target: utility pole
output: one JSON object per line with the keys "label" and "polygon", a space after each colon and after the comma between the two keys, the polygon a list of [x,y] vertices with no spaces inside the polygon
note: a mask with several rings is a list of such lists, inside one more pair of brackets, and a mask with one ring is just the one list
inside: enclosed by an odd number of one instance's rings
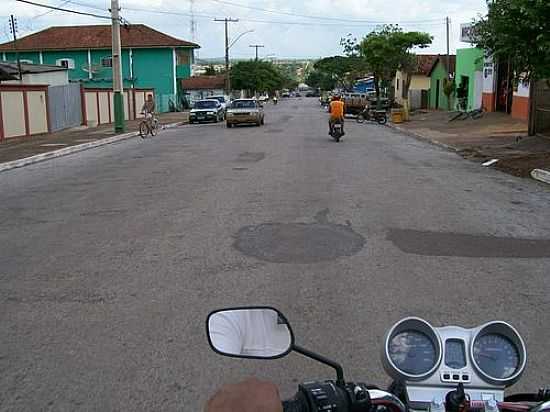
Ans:
{"label": "utility pole", "polygon": [[260,45],[256,44],[257,45],[251,45],[248,47],[255,48],[255,61],[258,61],[258,50],[259,48],[263,48],[265,47],[264,45]]}
{"label": "utility pole", "polygon": [[18,68],[19,80],[22,81],[22,73],[21,64],[19,56],[19,52],[18,52],[16,43],[17,41],[17,29],[18,31],[17,23],[17,19],[13,16],[15,15],[10,15],[10,30],[13,35],[13,44],[15,51],[16,55],[16,59]]}
{"label": "utility pole", "polygon": [[225,59],[226,81],[226,93],[229,95],[231,92],[231,84],[229,66],[230,61],[229,60],[229,47],[230,49],[229,40],[228,27],[228,23],[236,22],[240,21],[237,19],[226,18],[222,19],[214,19],[215,22],[225,22]]}
{"label": "utility pole", "polygon": [[115,128],[115,132],[120,133],[125,131],[124,106],[122,73],[121,54],[120,24],[119,7],[118,0],[111,0],[112,35],[112,67],[114,106]]}
{"label": "utility pole", "polygon": [[446,40],[447,52],[446,57],[447,75],[448,80],[450,77],[450,41],[449,37],[450,27],[450,18],[446,16]]}

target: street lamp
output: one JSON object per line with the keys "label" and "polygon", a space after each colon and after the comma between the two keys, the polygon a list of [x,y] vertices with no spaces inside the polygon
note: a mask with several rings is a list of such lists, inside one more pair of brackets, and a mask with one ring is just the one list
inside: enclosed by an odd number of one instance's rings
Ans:
{"label": "street lamp", "polygon": [[238,35],[229,45],[228,49],[230,49],[240,38],[249,33],[251,33],[255,31],[256,30],[248,30]]}

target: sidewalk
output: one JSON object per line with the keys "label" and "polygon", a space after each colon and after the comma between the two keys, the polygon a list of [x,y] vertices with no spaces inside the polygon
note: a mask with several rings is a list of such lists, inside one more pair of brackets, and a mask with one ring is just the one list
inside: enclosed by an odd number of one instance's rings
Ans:
{"label": "sidewalk", "polygon": [[550,170],[550,139],[535,136],[527,138],[527,123],[513,118],[508,115],[500,113],[486,113],[483,118],[476,120],[469,119],[449,122],[450,114],[446,112],[422,112],[411,116],[411,121],[391,126],[416,137],[453,150],[465,158],[481,163],[493,159],[499,159],[492,167],[513,175],[523,177],[528,177],[533,169],[541,169]]}
{"label": "sidewalk", "polygon": [[[0,142],[0,164],[2,163],[16,160],[65,148],[111,137],[116,136],[113,123],[93,128],[88,128],[84,126],[68,129],[53,133],[28,137],[14,138],[5,139]],[[187,123],[188,119],[188,112],[174,112],[172,113],[163,113],[158,116],[162,125],[177,123]],[[126,133],[131,132],[137,132],[140,120],[126,121]]]}

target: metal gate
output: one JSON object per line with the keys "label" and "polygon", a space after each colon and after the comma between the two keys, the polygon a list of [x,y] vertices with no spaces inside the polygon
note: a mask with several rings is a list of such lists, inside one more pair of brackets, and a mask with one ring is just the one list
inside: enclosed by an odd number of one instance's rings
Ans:
{"label": "metal gate", "polygon": [[52,132],[72,127],[78,126],[82,124],[82,112],[81,107],[82,103],[81,98],[80,84],[73,83],[73,84],[58,86],[52,86],[48,88],[48,100],[50,127]]}
{"label": "metal gate", "polygon": [[549,137],[550,137],[550,80],[543,80],[538,82],[537,82],[534,93],[535,107],[535,118],[534,122],[535,128],[535,133]]}

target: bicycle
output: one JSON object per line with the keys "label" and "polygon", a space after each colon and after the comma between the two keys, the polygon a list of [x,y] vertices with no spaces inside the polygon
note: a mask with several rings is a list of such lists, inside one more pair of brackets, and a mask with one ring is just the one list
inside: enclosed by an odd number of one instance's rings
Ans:
{"label": "bicycle", "polygon": [[159,123],[158,119],[154,117],[151,113],[146,113],[144,119],[140,122],[139,127],[139,133],[142,139],[145,139],[149,135],[154,136],[158,133],[159,127]]}
{"label": "bicycle", "polygon": [[477,120],[483,117],[485,112],[484,108],[482,106],[481,108],[472,110],[470,111],[462,111],[458,112],[455,116],[449,119],[449,123],[450,122],[457,120],[465,120],[469,118],[473,120]]}

